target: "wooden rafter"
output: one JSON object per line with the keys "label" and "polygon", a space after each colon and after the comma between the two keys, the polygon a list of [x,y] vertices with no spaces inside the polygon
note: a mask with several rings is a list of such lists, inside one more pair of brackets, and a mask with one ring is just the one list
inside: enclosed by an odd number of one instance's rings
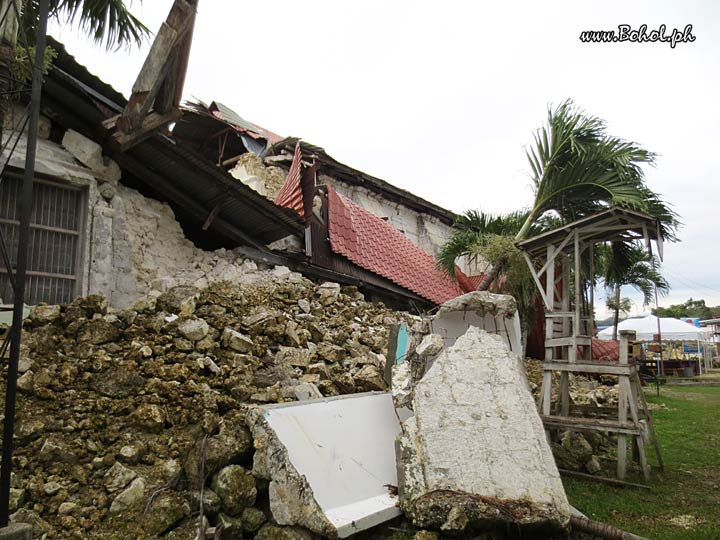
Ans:
{"label": "wooden rafter", "polygon": [[186,74],[198,0],[175,0],[165,21],[157,33],[149,52],[133,86],[132,93],[127,105],[121,114],[107,120],[103,125],[112,132],[112,140],[123,152],[178,119],[180,115],[179,106]]}

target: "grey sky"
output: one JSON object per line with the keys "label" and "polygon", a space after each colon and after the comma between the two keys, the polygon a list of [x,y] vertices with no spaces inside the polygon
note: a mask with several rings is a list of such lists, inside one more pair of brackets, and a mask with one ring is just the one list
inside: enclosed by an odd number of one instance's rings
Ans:
{"label": "grey sky", "polygon": [[[589,113],[607,120],[611,134],[635,141],[660,155],[657,167],[647,169],[648,185],[673,204],[685,223],[680,233],[682,242],[666,247],[664,270],[673,290],[660,304],[680,303],[689,297],[704,298],[711,305],[720,304],[720,247],[715,242],[720,201],[717,131],[720,121],[718,58],[720,51],[720,3],[711,1],[667,2],[542,2],[305,1],[247,2],[202,0],[199,9],[184,97],[225,103],[247,119],[283,135],[296,135],[325,148],[334,158],[386,180],[456,212],[477,207],[487,212],[505,212],[529,205],[532,195],[524,149],[546,117],[547,106],[571,97]],[[91,71],[127,95],[149,47],[106,53],[72,30],[52,25],[50,31]],[[682,30],[691,23],[694,43],[678,43],[673,50],[668,43],[580,43],[579,36],[582,30],[616,30],[620,24]],[[133,11],[154,31],[167,16],[172,0],[134,2]],[[625,288],[623,294],[637,300],[637,311],[643,311],[637,295]]]}

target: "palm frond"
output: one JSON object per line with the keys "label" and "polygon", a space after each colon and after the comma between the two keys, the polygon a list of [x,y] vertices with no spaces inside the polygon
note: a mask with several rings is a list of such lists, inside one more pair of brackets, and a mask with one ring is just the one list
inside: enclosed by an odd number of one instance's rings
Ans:
{"label": "palm frond", "polygon": [[[90,36],[96,44],[104,43],[107,48],[127,46],[134,44],[140,45],[150,34],[149,29],[131,13],[123,0],[50,0],[50,15],[62,23],[69,24],[77,24],[82,31]],[[28,0],[23,11],[23,24],[30,36],[37,20],[39,7],[37,0]]]}
{"label": "palm frond", "polygon": [[669,291],[669,285],[660,270],[660,264],[657,258],[651,255],[641,246],[628,242],[614,242],[609,245],[598,246],[602,261],[602,265],[599,269],[602,274],[605,287],[611,289],[627,285],[634,288],[643,295],[643,300],[645,305],[652,303],[656,289],[659,295],[666,295]]}
{"label": "palm frond", "polygon": [[575,220],[613,205],[646,212],[659,220],[666,238],[670,240],[676,240],[675,232],[679,224],[677,217],[673,210],[646,186],[642,165],[653,165],[657,156],[634,143],[607,135],[605,123],[601,119],[589,116],[576,108],[569,99],[554,110],[549,108],[547,125],[539,129],[534,136],[535,145],[527,151],[535,193],[535,200],[526,220],[516,238],[520,240],[530,236],[532,223],[548,213],[553,213],[564,222]]}

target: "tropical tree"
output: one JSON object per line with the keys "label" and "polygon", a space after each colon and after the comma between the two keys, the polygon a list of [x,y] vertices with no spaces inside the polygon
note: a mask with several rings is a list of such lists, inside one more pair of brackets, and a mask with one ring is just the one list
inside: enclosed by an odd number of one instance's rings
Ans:
{"label": "tropical tree", "polygon": [[[108,48],[126,46],[134,44],[140,45],[150,34],[148,28],[130,12],[124,0],[49,0],[50,16],[65,24],[76,25],[97,44],[103,44]],[[26,30],[28,36],[32,35],[38,16],[39,0],[26,0],[22,14],[22,25]],[[0,0],[0,4],[6,4],[13,0]]]}
{"label": "tropical tree", "polygon": [[[553,224],[557,226],[592,214],[610,206],[619,206],[644,212],[657,219],[665,239],[675,241],[679,220],[674,210],[646,185],[642,165],[654,165],[655,155],[636,144],[607,134],[605,122],[576,108],[571,99],[554,109],[549,108],[547,123],[534,134],[534,147],[527,150],[535,196],[531,207],[526,211],[509,214],[515,226],[520,216],[524,217],[514,237],[515,241],[523,240]],[[455,224],[455,232],[440,256],[440,266],[454,276],[448,257],[454,253],[464,254],[462,246],[466,243],[470,246],[474,245],[472,228],[467,221],[469,213]],[[492,262],[493,266],[478,289],[485,290],[504,269],[510,257],[509,253]],[[495,226],[498,217],[486,217],[488,226]]]}
{"label": "tropical tree", "polygon": [[[629,314],[632,309],[633,303],[631,299],[627,297],[623,297],[619,299],[614,295],[606,297],[606,307],[614,312],[621,313],[626,316]],[[619,319],[614,322],[616,328],[619,321]],[[616,339],[616,335],[612,339]]]}
{"label": "tropical tree", "polygon": [[548,110],[547,124],[536,132],[534,146],[527,151],[535,197],[526,219],[515,240],[528,239],[533,224],[547,214],[553,214],[564,222],[576,220],[611,206],[618,206],[647,213],[658,220],[665,238],[674,242],[678,221],[677,215],[661,198],[646,185],[642,165],[654,165],[656,156],[636,144],[607,134],[605,122],[576,108],[572,100],[568,100],[556,108]]}
{"label": "tropical tree", "polygon": [[669,285],[660,272],[658,259],[641,246],[635,244],[622,242],[614,242],[608,245],[598,246],[599,271],[608,294],[612,294],[613,324],[613,339],[617,339],[617,329],[621,307],[621,288],[626,285],[634,288],[643,295],[643,305],[647,305],[653,301],[656,292],[660,295],[666,295],[669,291]]}
{"label": "tropical tree", "polygon": [[535,315],[535,301],[536,293],[534,283],[521,251],[515,246],[515,237],[527,217],[527,212],[514,212],[504,215],[494,215],[475,210],[470,210],[456,217],[450,239],[441,249],[437,257],[438,268],[452,277],[456,277],[457,269],[456,260],[464,256],[469,263],[480,263],[487,267],[478,289],[487,290],[492,283],[498,283],[497,277],[499,268],[503,268],[504,284],[495,288],[511,295],[516,299],[525,337]]}
{"label": "tropical tree", "polygon": [[[438,265],[451,276],[455,276],[455,260],[460,256],[475,258],[482,256],[491,266],[477,289],[486,291],[499,274],[506,275],[508,284],[512,287],[510,273],[518,274],[520,268],[526,271],[525,262],[514,244],[546,230],[588,216],[613,205],[643,212],[657,219],[664,239],[675,242],[679,218],[669,205],[647,186],[642,166],[654,164],[656,155],[634,143],[609,135],[604,120],[584,114],[570,99],[555,108],[549,108],[547,122],[534,134],[534,144],[527,152],[535,197],[530,208],[503,216],[492,216],[471,210],[457,219],[451,238],[438,255]],[[612,275],[600,275],[614,286],[632,285],[644,292],[647,282],[640,279],[642,270],[653,270],[657,274],[645,277],[658,286],[661,293],[668,285],[660,276],[656,262],[614,258],[612,264]],[[528,288],[518,292],[523,298],[517,303],[524,304],[529,313],[534,302],[525,299],[535,294],[534,285],[528,280]],[[585,279],[594,284],[597,276],[586,275]]]}

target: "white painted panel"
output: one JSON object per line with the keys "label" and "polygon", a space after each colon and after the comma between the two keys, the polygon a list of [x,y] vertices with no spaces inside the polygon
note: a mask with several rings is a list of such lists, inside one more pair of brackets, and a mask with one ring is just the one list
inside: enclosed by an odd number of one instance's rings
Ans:
{"label": "white painted panel", "polygon": [[516,312],[510,320],[503,315],[495,316],[487,313],[483,316],[478,315],[474,310],[448,312],[435,317],[432,321],[431,331],[442,336],[445,348],[451,347],[460,336],[464,335],[471,326],[484,330],[489,333],[498,335],[503,338],[512,352],[518,355],[522,355],[521,348],[521,340],[520,321]]}
{"label": "white painted panel", "polygon": [[367,393],[329,399],[315,400],[294,404],[266,407],[265,418],[287,450],[290,461],[299,473],[306,477],[313,491],[316,500],[330,521],[337,527],[339,536],[344,537],[397,516],[400,512],[396,505],[397,498],[389,495],[387,485],[397,485],[394,443],[400,429],[390,393]]}

